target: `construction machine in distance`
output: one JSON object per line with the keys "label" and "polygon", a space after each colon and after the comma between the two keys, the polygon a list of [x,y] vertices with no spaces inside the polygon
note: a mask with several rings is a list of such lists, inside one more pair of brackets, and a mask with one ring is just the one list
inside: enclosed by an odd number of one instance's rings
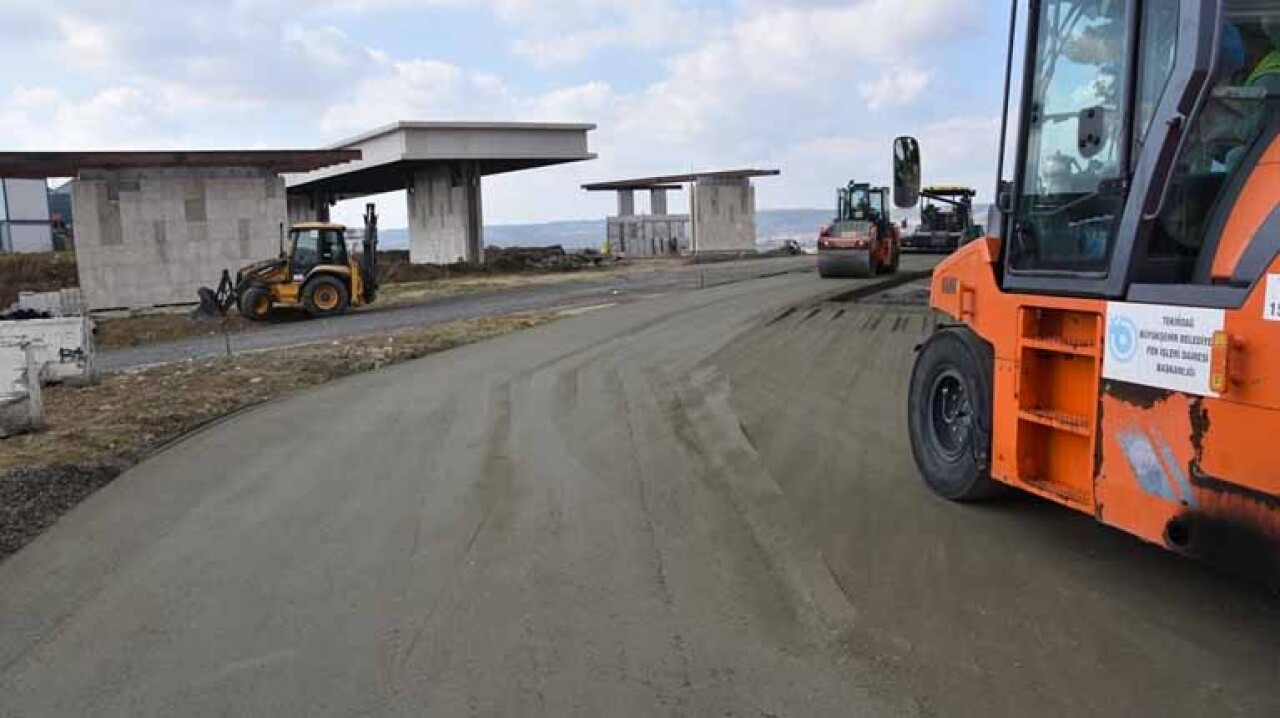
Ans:
{"label": "construction machine in distance", "polygon": [[938,185],[924,188],[918,193],[924,203],[920,211],[920,218],[914,231],[903,234],[902,245],[905,249],[939,252],[950,252],[981,235],[981,227],[973,223],[972,200],[977,191],[967,187]]}
{"label": "construction machine in distance", "polygon": [[[997,215],[989,236],[967,244],[941,262],[932,276],[930,304],[942,321],[919,350],[910,382],[908,414],[912,452],[924,480],[940,496],[959,501],[982,499],[1012,486],[1094,516],[1099,521],[1180,553],[1229,564],[1275,582],[1280,564],[1280,472],[1270,446],[1280,432],[1280,0],[1030,0],[1012,169],[1005,182],[1006,155],[999,155]],[[920,148],[914,137],[895,141],[895,204],[906,209],[918,201]],[[1013,3],[1005,84],[1006,130],[1019,5]]]}
{"label": "construction machine in distance", "polygon": [[366,206],[361,252],[353,257],[348,251],[346,229],[343,225],[324,222],[299,223],[291,227],[287,246],[282,237],[279,257],[248,265],[238,270],[234,277],[224,269],[218,289],[201,288],[199,314],[206,316],[224,315],[234,306],[249,320],[267,319],[274,308],[303,308],[310,317],[325,317],[343,313],[351,307],[374,303],[377,295],[377,216],[373,203]]}
{"label": "construction machine in distance", "polygon": [[823,277],[837,277],[842,276],[865,277],[881,273],[892,273],[897,271],[901,249],[899,228],[890,221],[887,196],[889,191],[887,187],[873,188],[870,184],[850,182],[847,187],[838,189],[836,218],[821,229],[817,244],[819,274]]}

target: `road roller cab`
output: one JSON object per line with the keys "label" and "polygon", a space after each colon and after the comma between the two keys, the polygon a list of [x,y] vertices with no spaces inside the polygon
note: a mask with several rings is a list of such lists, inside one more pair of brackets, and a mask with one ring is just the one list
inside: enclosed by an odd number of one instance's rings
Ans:
{"label": "road roller cab", "polygon": [[870,184],[851,182],[838,190],[836,216],[833,222],[821,229],[817,245],[819,274],[824,277],[841,276],[863,277],[881,273],[894,273],[897,269],[900,252],[900,231],[890,220],[887,197],[889,188],[873,188]]}

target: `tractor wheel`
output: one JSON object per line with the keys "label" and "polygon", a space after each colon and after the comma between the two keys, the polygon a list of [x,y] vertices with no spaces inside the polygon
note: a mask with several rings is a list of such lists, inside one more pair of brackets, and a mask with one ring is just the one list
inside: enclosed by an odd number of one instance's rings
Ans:
{"label": "tractor wheel", "polygon": [[343,313],[349,308],[350,296],[345,284],[337,278],[329,275],[322,275],[311,280],[303,289],[303,305],[308,314],[314,317],[332,316]]}
{"label": "tractor wheel", "polygon": [[898,271],[900,263],[901,251],[901,245],[895,245],[891,251],[891,257],[889,263],[883,270],[884,273],[889,274],[896,274]]}
{"label": "tractor wheel", "polygon": [[239,300],[239,308],[242,316],[252,321],[263,321],[268,318],[272,305],[272,298],[270,289],[261,285],[255,285],[248,288],[241,296]]}
{"label": "tractor wheel", "polygon": [[910,383],[908,410],[908,423],[913,455],[924,480],[935,493],[950,500],[969,501],[989,498],[1002,492],[1006,487],[990,477],[994,356],[991,347],[965,327],[939,330],[923,345],[917,356]]}

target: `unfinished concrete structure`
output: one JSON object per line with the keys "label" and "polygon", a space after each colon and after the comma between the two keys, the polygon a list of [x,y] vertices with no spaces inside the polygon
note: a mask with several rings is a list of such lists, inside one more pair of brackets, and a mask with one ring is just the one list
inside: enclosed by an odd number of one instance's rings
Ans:
{"label": "unfinished concrete structure", "polygon": [[[633,257],[644,257],[689,254],[692,250],[692,236],[690,215],[684,214],[668,214],[667,195],[669,191],[682,189],[680,185],[657,185],[650,187],[617,190],[618,207],[617,214],[606,219],[607,248],[612,252]],[[641,214],[636,211],[635,192],[645,190],[649,192],[649,213]]]}
{"label": "unfinished concrete structure", "polygon": [[[780,170],[742,169],[611,181],[584,185],[586,191],[616,191],[618,198],[618,214],[607,218],[607,238],[610,251],[628,256],[641,257],[674,255],[754,252],[756,240],[755,197],[751,178],[780,175]],[[666,192],[680,188],[682,183],[690,184],[690,214],[674,215],[668,213]],[[636,214],[634,193],[645,190],[650,192],[650,214]]]}
{"label": "unfinished concrete structure", "polygon": [[76,249],[80,287],[87,310],[133,309],[192,304],[199,286],[216,284],[223,269],[236,270],[246,263],[276,256],[287,213],[283,172],[298,172],[359,158],[355,151],[207,151],[181,152],[0,153],[0,174],[12,177],[76,177],[72,192],[77,234]]}
{"label": "unfinished concrete structure", "polygon": [[596,158],[588,150],[587,133],[596,127],[588,124],[438,122],[398,122],[332,145],[333,149],[360,151],[360,160],[288,177],[288,212],[291,221],[327,218],[330,205],[338,201],[406,189],[411,261],[419,264],[480,263],[484,257],[482,178],[490,175]]}

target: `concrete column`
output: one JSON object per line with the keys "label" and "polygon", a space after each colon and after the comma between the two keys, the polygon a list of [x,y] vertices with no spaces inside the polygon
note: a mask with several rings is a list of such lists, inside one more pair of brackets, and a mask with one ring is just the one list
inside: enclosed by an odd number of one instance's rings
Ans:
{"label": "concrete column", "polygon": [[329,208],[328,203],[311,194],[288,194],[287,199],[288,222],[290,226],[305,222],[318,222],[329,221]]}
{"label": "concrete column", "polygon": [[418,264],[450,264],[458,262],[479,263],[483,261],[481,186],[479,174],[474,165],[454,166],[443,164],[414,173],[412,190],[407,194],[411,262]]}
{"label": "concrete column", "polygon": [[482,177],[478,164],[473,162],[466,177],[467,187],[468,233],[468,262],[475,264],[483,264],[485,260],[483,233]]}
{"label": "concrete column", "polygon": [[618,190],[618,217],[635,216],[635,203],[634,190]]}
{"label": "concrete column", "polygon": [[667,191],[663,189],[651,189],[650,194],[650,214],[655,215],[667,215]]}
{"label": "concrete column", "polygon": [[755,252],[756,228],[754,188],[748,179],[705,178],[696,182],[691,195],[691,209],[695,252],[701,254],[721,252]]}

